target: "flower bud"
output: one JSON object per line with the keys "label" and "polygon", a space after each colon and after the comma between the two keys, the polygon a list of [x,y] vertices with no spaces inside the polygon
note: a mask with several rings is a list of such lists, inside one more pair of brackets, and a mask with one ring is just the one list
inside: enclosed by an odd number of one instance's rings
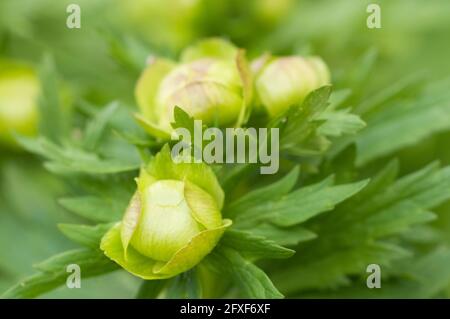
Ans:
{"label": "flower bud", "polygon": [[317,57],[311,57],[289,56],[270,59],[261,65],[263,61],[259,60],[254,61],[252,69],[256,73],[255,82],[256,93],[260,102],[265,108],[271,117],[279,115],[285,111],[293,104],[301,103],[310,92],[330,82],[330,76],[328,68],[321,58]]}
{"label": "flower bud", "polygon": [[217,39],[210,39],[201,42],[194,46],[186,49],[182,55],[182,62],[178,64],[164,59],[154,59],[143,73],[136,87],[136,98],[143,117],[139,117],[140,121],[153,128],[168,133],[172,132],[170,124],[173,120],[173,112],[176,105],[195,118],[204,121],[207,125],[212,123],[220,125],[233,124],[238,118],[242,108],[246,101],[243,74],[247,73],[240,71],[244,63],[239,63],[242,57],[237,49],[226,41]]}
{"label": "flower bud", "polygon": [[145,279],[160,279],[172,277],[193,267],[198,263],[215,247],[226,227],[231,226],[231,220],[222,220],[220,211],[223,204],[223,193],[214,174],[210,168],[204,164],[184,163],[175,164],[172,160],[168,147],[164,147],[162,151],[156,156],[147,168],[142,170],[137,182],[137,190],[131,201],[122,221],[105,234],[101,243],[101,248],[107,256],[119,264],[128,271]]}
{"label": "flower bud", "polygon": [[33,70],[28,66],[9,61],[0,61],[0,142],[12,146],[16,145],[13,135],[14,131],[22,135],[31,136],[35,134],[37,130],[38,111],[37,108],[37,99],[39,92],[39,83],[36,75]]}

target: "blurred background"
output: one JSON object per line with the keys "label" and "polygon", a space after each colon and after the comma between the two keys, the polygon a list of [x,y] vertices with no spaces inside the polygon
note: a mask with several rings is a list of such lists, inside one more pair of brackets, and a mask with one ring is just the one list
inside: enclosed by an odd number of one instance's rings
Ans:
{"label": "blurred background", "polygon": [[[386,0],[382,1],[326,0],[160,0],[77,0],[0,0],[0,293],[32,271],[32,264],[73,246],[57,229],[56,223],[77,221],[74,217],[57,204],[56,199],[67,193],[66,186],[46,171],[38,159],[22,150],[14,141],[11,130],[30,136],[50,130],[47,123],[64,126],[83,125],[86,118],[86,105],[102,106],[116,99],[130,109],[135,108],[133,93],[136,81],[149,55],[160,55],[175,58],[183,47],[198,39],[209,36],[221,36],[246,49],[251,59],[265,52],[277,54],[316,54],[322,56],[331,69],[335,87],[358,86],[359,94],[353,97],[356,104],[386,88],[406,80],[401,93],[410,95],[417,91],[418,77],[431,81],[448,79],[450,72],[450,0]],[[117,272],[104,277],[86,280],[86,289],[59,289],[43,297],[81,297],[130,298],[135,295],[139,281],[124,272]],[[405,147],[394,155],[400,158],[403,175],[435,160],[450,164],[450,132],[441,130],[412,146]],[[51,113],[38,115],[33,106],[43,102],[39,92],[53,90],[53,96],[61,101],[63,116],[53,118]],[[378,3],[381,8],[381,29],[369,29],[366,25],[368,3]],[[447,234],[441,239],[450,245],[450,206],[444,205],[438,210],[441,217],[435,226]],[[81,9],[81,28],[69,29],[66,25],[67,5],[77,3]],[[18,101],[11,97],[16,84],[27,88]],[[369,172],[384,159],[376,159],[363,168]],[[18,103],[28,104],[27,111],[16,112],[14,106]],[[357,68],[371,63],[375,65],[366,74]]]}

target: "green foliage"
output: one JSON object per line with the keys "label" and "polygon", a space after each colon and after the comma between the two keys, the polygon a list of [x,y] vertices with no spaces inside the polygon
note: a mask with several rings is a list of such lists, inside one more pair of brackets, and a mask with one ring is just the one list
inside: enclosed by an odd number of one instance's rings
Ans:
{"label": "green foliage", "polygon": [[[183,24],[183,41],[201,34],[222,35],[243,44],[253,57],[267,50],[277,54],[317,54],[324,58],[333,73],[333,87],[325,86],[310,93],[302,103],[292,105],[286,113],[268,123],[265,115],[251,104],[243,108],[238,124],[259,127],[276,127],[280,129],[280,172],[272,176],[259,176],[255,164],[215,165],[207,172],[201,169],[194,175],[200,180],[215,173],[226,194],[221,194],[219,185],[206,182],[203,186],[214,192],[224,205],[221,215],[234,221],[217,246],[198,266],[173,278],[149,281],[133,278],[141,287],[131,294],[137,298],[198,298],[207,297],[280,298],[284,297],[317,298],[450,298],[450,191],[450,159],[448,144],[450,125],[449,79],[440,79],[448,74],[448,1],[408,1],[408,10],[420,14],[405,16],[405,4],[383,0],[383,29],[371,30],[365,27],[367,1],[338,0],[334,1],[302,1],[288,10],[290,14],[268,23],[269,16],[257,17],[257,1],[233,1],[226,5],[205,1],[201,11],[210,13],[190,30],[187,22]],[[64,4],[46,0],[0,1],[0,58],[12,58],[36,64],[41,84],[39,134],[37,138],[17,137],[27,154],[12,154],[2,148],[0,154],[0,294],[3,298],[32,298],[42,296],[61,296],[57,289],[67,281],[67,264],[78,264],[83,278],[99,276],[91,295],[101,297],[116,284],[122,290],[138,288],[128,279],[110,282],[108,277],[99,277],[120,268],[99,250],[100,239],[123,215],[135,188],[134,177],[164,147],[167,132],[154,139],[145,133],[134,119],[133,87],[150,54],[173,58],[180,43],[159,45],[145,30],[136,30],[119,0],[114,7],[107,1],[83,1],[83,33],[54,26],[64,26]],[[382,267],[382,289],[366,289],[366,266],[374,262]],[[193,137],[194,119],[179,107],[175,107],[173,128],[186,127]],[[244,80],[245,102],[250,102],[251,75],[241,56],[237,60]],[[41,171],[36,162],[39,157],[56,179]],[[168,153],[158,156],[161,168],[167,164]],[[144,7],[140,10],[145,21],[154,21]],[[35,274],[24,279],[33,263]],[[162,27],[153,29],[171,39]],[[80,296],[91,296],[83,288]],[[35,262],[52,255],[42,263]]]}
{"label": "green foliage", "polygon": [[35,266],[41,272],[25,279],[4,293],[2,297],[7,298],[33,298],[53,289],[65,283],[68,276],[66,269],[67,265],[76,264],[83,270],[83,277],[97,276],[115,270],[119,268],[112,263],[98,250],[92,250],[81,249],[77,250],[71,250],[55,256]]}
{"label": "green foliage", "polygon": [[218,248],[211,255],[207,257],[207,262],[212,264],[218,273],[228,273],[237,285],[239,285],[243,297],[252,298],[282,298],[283,296],[276,288],[266,274],[262,270],[252,263],[243,258],[240,253],[233,249],[227,248]]}

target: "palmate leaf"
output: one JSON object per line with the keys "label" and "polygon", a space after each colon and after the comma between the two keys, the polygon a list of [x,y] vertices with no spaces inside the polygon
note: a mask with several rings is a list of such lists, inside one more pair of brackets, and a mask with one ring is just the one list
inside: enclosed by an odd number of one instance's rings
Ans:
{"label": "palmate leaf", "polygon": [[291,107],[288,111],[279,118],[277,126],[280,126],[281,131],[280,138],[280,150],[301,149],[301,145],[314,136],[315,131],[320,124],[320,122],[315,121],[320,114],[327,108],[331,90],[331,86],[325,86],[312,92],[306,97],[304,102],[300,105]]}
{"label": "palmate leaf", "polygon": [[118,106],[118,102],[112,102],[97,114],[95,116],[88,124],[85,131],[84,141],[84,145],[86,149],[91,151],[96,149],[102,137],[109,122],[114,114],[117,110]]}
{"label": "palmate leaf", "polygon": [[[449,167],[440,169],[435,164],[395,181],[397,167],[394,161],[380,172],[364,190],[337,208],[334,212],[320,217],[311,221],[307,226],[319,235],[316,240],[297,246],[297,255],[302,258],[292,257],[288,265],[278,265],[284,269],[284,274],[270,273],[281,290],[294,297],[304,291],[339,287],[351,283],[350,275],[364,276],[367,264],[376,263],[382,266],[387,266],[397,259],[410,256],[402,247],[405,243],[401,241],[401,235],[416,226],[433,220],[435,216],[428,210],[450,199],[449,185],[450,181]],[[295,282],[289,282],[288,278],[298,277],[303,279]],[[391,238],[396,238],[395,244],[390,243]]]}
{"label": "palmate leaf", "polygon": [[432,96],[426,95],[414,102],[400,102],[392,104],[385,110],[376,114],[368,120],[368,126],[356,139],[358,154],[357,164],[362,165],[373,160],[389,154],[397,150],[413,144],[434,133],[450,129],[450,96],[447,92]]}
{"label": "palmate leaf", "polygon": [[349,96],[351,92],[348,90],[341,90],[331,95],[331,86],[324,86],[310,93],[301,104],[292,106],[286,113],[275,119],[271,125],[280,128],[280,150],[296,156],[305,156],[318,155],[326,151],[329,147],[331,143],[330,138],[340,137],[344,135],[353,135],[365,127],[365,123],[358,115],[350,113],[351,109],[337,109]]}
{"label": "palmate leaf", "polygon": [[98,222],[114,222],[120,220],[128,203],[112,198],[102,198],[98,196],[81,196],[79,197],[74,197],[60,198],[59,203],[66,209],[82,217]]}
{"label": "palmate leaf", "polygon": [[72,224],[59,224],[58,226],[62,233],[70,239],[75,242],[93,249],[99,249],[101,239],[106,232],[112,227],[114,223],[110,223],[108,224],[99,224],[95,226],[82,225]]}
{"label": "palmate leaf", "polygon": [[11,288],[2,295],[3,298],[32,298],[54,289],[66,282],[67,278],[70,274],[66,270],[68,265],[72,264],[76,264],[80,267],[82,278],[101,275],[118,269],[117,265],[113,263],[98,250],[79,249],[70,251],[54,256],[47,260],[35,266],[40,272],[32,276],[27,278],[15,286]]}
{"label": "palmate leaf", "polygon": [[187,129],[190,133],[193,138],[194,134],[194,118],[192,117],[181,108],[179,106],[175,106],[174,111],[174,121],[171,125],[173,129],[182,128]]}
{"label": "palmate leaf", "polygon": [[279,244],[286,245],[294,245],[300,242],[314,239],[317,235],[301,224],[319,214],[333,209],[336,205],[357,193],[367,185],[368,181],[364,181],[356,183],[333,186],[333,178],[328,178],[318,183],[292,190],[297,182],[299,168],[295,167],[290,173],[270,185],[257,189],[246,194],[232,203],[226,208],[225,215],[234,219],[234,228],[244,230],[258,236],[262,236]]}
{"label": "palmate leaf", "polygon": [[288,227],[282,227],[268,223],[263,223],[256,226],[251,229],[251,233],[255,235],[264,237],[265,238],[269,238],[280,245],[287,246],[294,246],[301,242],[311,240],[316,238],[317,234],[309,230],[301,224],[296,225]]}
{"label": "palmate leaf", "polygon": [[278,265],[283,268],[283,272],[276,272],[270,273],[271,278],[279,289],[286,295],[290,297],[298,296],[302,291],[332,289],[336,289],[350,284],[351,282],[347,274],[356,274],[365,275],[367,264],[375,263],[387,266],[394,260],[410,256],[407,251],[397,246],[383,243],[372,244],[364,242],[353,249],[341,249],[316,258],[302,265],[292,264],[287,267]]}
{"label": "palmate leaf", "polygon": [[233,279],[236,285],[239,287],[244,298],[282,298],[283,296],[277,289],[266,274],[262,270],[252,263],[243,258],[236,250],[223,247],[219,247],[206,257],[206,262],[212,265],[216,270],[218,274],[223,273],[228,273]]}
{"label": "palmate leaf", "polygon": [[292,171],[276,182],[273,183],[268,186],[255,190],[241,197],[229,205],[226,211],[226,216],[233,217],[240,212],[244,211],[257,205],[261,203],[261,200],[276,200],[291,191],[297,182],[299,174],[299,167],[295,167]]}
{"label": "palmate leaf", "polygon": [[36,140],[25,138],[20,138],[19,141],[23,147],[29,151],[42,156],[49,160],[44,164],[47,169],[57,174],[71,174],[75,173],[98,174],[110,174],[130,171],[138,169],[141,164],[132,157],[126,162],[115,159],[102,159],[97,154],[87,152],[74,146],[59,146],[42,137]]}
{"label": "palmate leaf", "polygon": [[289,258],[296,252],[292,250],[281,246],[275,243],[275,242],[249,232],[230,230],[225,233],[221,241],[222,245],[231,248],[237,249],[243,257],[251,259],[270,258]]}
{"label": "palmate leaf", "polygon": [[450,262],[450,249],[443,247],[438,247],[423,256],[412,258],[408,258],[408,262],[397,266],[402,267],[404,277],[400,281],[395,278],[387,278],[382,281],[382,289],[368,289],[365,285],[365,280],[354,283],[349,287],[339,289],[338,291],[326,291],[300,294],[296,297],[305,298],[383,298],[411,298],[415,299],[443,297],[448,297],[441,293],[447,289],[450,282],[450,269],[448,265]]}
{"label": "palmate leaf", "polygon": [[350,109],[343,110],[326,112],[318,118],[325,121],[318,129],[318,133],[326,136],[333,137],[339,137],[345,135],[351,135],[355,134],[361,130],[366,127],[366,123],[358,116],[350,113]]}
{"label": "palmate leaf", "polygon": [[167,285],[167,289],[164,295],[165,298],[174,299],[196,299],[200,298],[202,293],[200,283],[196,270],[195,269],[183,273],[170,280]]}
{"label": "palmate leaf", "polygon": [[262,222],[269,222],[280,226],[289,227],[306,221],[319,214],[333,209],[335,205],[354,195],[367,185],[368,181],[363,181],[355,183],[342,185],[333,186],[333,178],[328,178],[320,182],[315,184],[300,188],[276,200],[265,200],[258,203],[251,207],[247,207],[245,211],[238,208],[234,208],[241,212],[235,216],[235,227],[248,229]]}

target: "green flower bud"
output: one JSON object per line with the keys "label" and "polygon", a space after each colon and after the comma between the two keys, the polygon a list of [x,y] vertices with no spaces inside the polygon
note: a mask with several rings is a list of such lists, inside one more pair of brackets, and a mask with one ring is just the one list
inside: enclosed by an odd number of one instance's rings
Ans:
{"label": "green flower bud", "polygon": [[211,168],[204,164],[182,163],[176,164],[172,161],[169,148],[166,146],[153,160],[146,169],[142,169],[137,182],[137,190],[131,201],[122,221],[106,233],[101,242],[101,248],[107,256],[135,275],[145,279],[160,279],[172,277],[193,267],[197,264],[215,247],[226,227],[231,225],[231,220],[222,220],[221,211],[224,197],[223,192]]}
{"label": "green flower bud", "polygon": [[151,62],[142,75],[136,86],[136,98],[142,114],[138,119],[152,134],[162,137],[158,132],[170,133],[174,107],[178,106],[195,118],[203,121],[207,124],[227,125],[237,121],[242,109],[247,104],[248,100],[245,83],[249,81],[244,77],[249,73],[242,70],[245,66],[242,60],[243,56],[238,49],[226,41],[218,39],[210,39],[199,42],[196,46],[187,48],[182,54],[181,63],[177,64],[168,60],[156,58]]}
{"label": "green flower bud", "polygon": [[28,66],[9,61],[0,61],[0,141],[7,145],[16,146],[13,136],[13,131],[22,135],[29,136],[36,134],[38,117],[37,100],[40,88],[37,77],[33,69]]}
{"label": "green flower bud", "polygon": [[[302,102],[305,97],[312,91],[330,82],[330,75],[327,65],[318,57],[306,57],[294,56],[282,57],[270,59],[264,56],[263,59],[259,59],[253,62],[252,69],[255,74],[255,83],[256,93],[260,102],[265,108],[272,118],[286,111],[291,105]],[[267,63],[264,59],[269,60]]]}

